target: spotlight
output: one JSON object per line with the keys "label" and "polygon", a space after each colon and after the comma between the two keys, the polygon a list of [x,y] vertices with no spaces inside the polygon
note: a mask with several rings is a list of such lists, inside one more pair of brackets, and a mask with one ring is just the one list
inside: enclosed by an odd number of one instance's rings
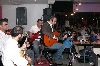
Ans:
{"label": "spotlight", "polygon": [[82,3],[79,3],[79,5],[82,5]]}

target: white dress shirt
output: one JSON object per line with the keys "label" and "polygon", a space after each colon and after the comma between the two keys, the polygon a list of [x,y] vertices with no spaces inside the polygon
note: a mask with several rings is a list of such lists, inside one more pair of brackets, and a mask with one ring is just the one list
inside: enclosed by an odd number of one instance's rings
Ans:
{"label": "white dress shirt", "polygon": [[[52,30],[52,33],[54,31],[53,26],[50,22],[47,21],[49,24]],[[54,34],[53,38],[58,40],[58,39]]]}
{"label": "white dress shirt", "polygon": [[0,30],[0,54],[1,56],[5,45],[5,41],[12,36],[6,34]]}
{"label": "white dress shirt", "polygon": [[83,29],[81,32],[82,37],[84,34],[84,36],[88,33]]}
{"label": "white dress shirt", "polygon": [[51,23],[47,21],[49,24],[52,30],[53,33],[53,28]]}
{"label": "white dress shirt", "polygon": [[20,47],[19,49],[17,44],[19,43],[14,39],[10,38],[5,42],[6,44],[4,48],[3,54],[4,52],[4,54],[2,58],[3,60],[3,65],[6,66],[14,66],[15,63],[17,66],[27,66],[28,62],[27,60],[22,57],[21,58],[20,51]]}
{"label": "white dress shirt", "polygon": [[34,25],[34,27],[33,25],[29,31],[33,33],[36,33],[40,31],[40,28],[37,27],[37,25]]}

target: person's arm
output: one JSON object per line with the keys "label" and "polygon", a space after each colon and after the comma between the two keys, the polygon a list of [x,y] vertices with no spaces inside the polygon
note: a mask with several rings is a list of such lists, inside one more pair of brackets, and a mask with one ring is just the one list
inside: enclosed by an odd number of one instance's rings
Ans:
{"label": "person's arm", "polygon": [[21,57],[19,50],[20,52],[20,48],[17,47],[17,45],[15,46],[13,46],[11,53],[12,53],[11,58],[12,62],[18,66],[27,66],[28,62],[25,58]]}
{"label": "person's arm", "polygon": [[3,42],[0,38],[0,56],[2,56],[2,50],[3,46]]}

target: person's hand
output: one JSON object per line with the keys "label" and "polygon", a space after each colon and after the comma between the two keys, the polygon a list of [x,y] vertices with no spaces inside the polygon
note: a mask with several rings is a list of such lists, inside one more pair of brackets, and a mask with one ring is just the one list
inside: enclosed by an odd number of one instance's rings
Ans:
{"label": "person's hand", "polygon": [[63,39],[67,38],[67,35],[65,35],[64,34]]}
{"label": "person's hand", "polygon": [[27,54],[25,57],[28,62],[28,64],[32,64],[32,60]]}
{"label": "person's hand", "polygon": [[54,39],[58,40],[58,36],[57,38],[54,34],[53,40]]}

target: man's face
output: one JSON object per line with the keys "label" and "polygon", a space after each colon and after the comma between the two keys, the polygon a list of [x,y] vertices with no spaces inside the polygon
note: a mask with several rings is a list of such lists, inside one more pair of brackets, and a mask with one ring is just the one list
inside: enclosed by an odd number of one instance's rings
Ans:
{"label": "man's face", "polygon": [[1,26],[0,24],[1,28],[1,30],[5,31],[6,30],[8,29],[8,23],[7,22],[3,22]]}
{"label": "man's face", "polygon": [[22,39],[24,35],[22,34],[17,35],[19,36],[19,40],[21,40]]}
{"label": "man's face", "polygon": [[40,22],[37,22],[38,27],[41,28],[42,24],[43,26],[43,21],[38,21]]}
{"label": "man's face", "polygon": [[39,21],[39,25],[43,25],[43,21]]}
{"label": "man's face", "polygon": [[18,42],[22,41],[23,35],[24,34],[20,34],[16,37],[18,37]]}
{"label": "man's face", "polygon": [[57,20],[57,18],[53,18],[52,23],[53,25],[56,24]]}

